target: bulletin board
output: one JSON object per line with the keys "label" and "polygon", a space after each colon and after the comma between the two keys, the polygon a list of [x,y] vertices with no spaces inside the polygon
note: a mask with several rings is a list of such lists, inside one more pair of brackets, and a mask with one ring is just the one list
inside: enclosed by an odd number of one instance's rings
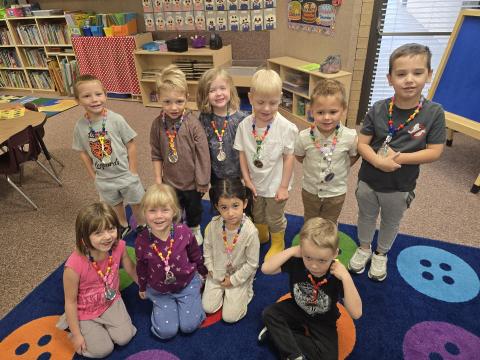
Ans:
{"label": "bulletin board", "polygon": [[[452,145],[454,131],[458,131],[474,138],[480,140],[480,109],[478,105],[480,97],[480,87],[478,83],[480,76],[480,68],[477,63],[480,58],[480,15],[480,10],[463,10],[459,15],[455,26],[437,72],[428,96],[433,101],[440,103],[444,107],[448,134],[447,145]],[[478,193],[480,189],[480,174],[471,189],[473,193]]]}

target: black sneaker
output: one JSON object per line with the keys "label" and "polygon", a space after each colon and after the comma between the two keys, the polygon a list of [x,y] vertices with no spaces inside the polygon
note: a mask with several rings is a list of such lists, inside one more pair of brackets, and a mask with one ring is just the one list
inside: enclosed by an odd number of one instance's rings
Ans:
{"label": "black sneaker", "polygon": [[268,335],[268,331],[267,327],[264,327],[259,333],[257,338],[258,342],[262,343],[265,342],[266,339]]}
{"label": "black sneaker", "polygon": [[126,227],[121,226],[120,229],[120,238],[123,239],[131,232],[131,228],[129,225]]}

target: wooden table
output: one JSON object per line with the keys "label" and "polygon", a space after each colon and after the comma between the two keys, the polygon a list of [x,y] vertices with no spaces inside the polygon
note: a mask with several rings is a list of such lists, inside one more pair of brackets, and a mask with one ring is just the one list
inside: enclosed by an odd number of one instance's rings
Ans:
{"label": "wooden table", "polygon": [[[35,112],[25,109],[24,115],[20,117],[9,119],[0,119],[0,145],[6,141],[12,136],[18,133],[26,128],[30,125],[34,127],[41,124],[45,120],[46,116],[43,112]],[[6,103],[4,104],[0,104],[0,110],[8,108],[17,107],[22,108],[23,106],[19,104],[14,104]]]}

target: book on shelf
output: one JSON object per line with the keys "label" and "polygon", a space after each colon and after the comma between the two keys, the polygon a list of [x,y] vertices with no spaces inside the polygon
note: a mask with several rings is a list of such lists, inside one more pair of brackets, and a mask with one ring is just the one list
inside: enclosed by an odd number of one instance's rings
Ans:
{"label": "book on shelf", "polygon": [[24,25],[18,25],[16,28],[17,34],[18,34],[22,44],[29,45],[42,45],[43,43],[38,29],[36,25],[37,24],[28,24]]}
{"label": "book on shelf", "polygon": [[0,29],[0,45],[13,45],[13,40],[9,30],[5,27],[1,28]]}
{"label": "book on shelf", "polygon": [[39,70],[41,71],[34,70],[36,71],[32,71],[28,72],[28,74],[32,87],[38,89],[54,89],[54,85],[49,73],[50,72],[44,71]]}
{"label": "book on shelf", "polygon": [[40,23],[39,26],[43,41],[44,44],[68,44],[70,41],[66,24],[56,23]]}
{"label": "book on shelf", "polygon": [[42,67],[46,68],[47,66],[47,58],[44,49],[32,48],[27,48],[23,49],[25,57],[27,61],[27,66],[32,67]]}
{"label": "book on shelf", "polygon": [[75,80],[79,75],[79,71],[77,61],[75,60],[68,61],[68,59],[62,59],[60,63],[60,67],[64,86],[65,90],[68,95],[73,95],[73,85]]}
{"label": "book on shelf", "polygon": [[0,77],[2,81],[3,87],[24,88],[28,88],[29,86],[24,73],[22,72],[24,71],[14,71],[0,70]]}
{"label": "book on shelf", "polygon": [[63,80],[61,71],[58,62],[52,59],[48,61],[48,67],[50,74],[50,75],[53,80],[56,89],[60,94],[61,95],[67,95]]}
{"label": "book on shelf", "polygon": [[22,66],[17,55],[15,49],[0,49],[0,67],[14,68],[18,68]]}

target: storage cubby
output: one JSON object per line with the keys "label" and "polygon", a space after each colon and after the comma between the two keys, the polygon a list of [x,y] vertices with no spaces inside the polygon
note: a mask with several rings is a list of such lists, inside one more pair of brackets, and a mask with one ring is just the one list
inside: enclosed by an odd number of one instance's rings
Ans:
{"label": "storage cubby", "polygon": [[310,125],[312,120],[309,115],[310,103],[310,97],[318,81],[323,78],[328,79],[335,79],[342,83],[345,87],[348,103],[348,96],[349,96],[352,74],[345,71],[340,71],[334,74],[325,74],[318,71],[310,71],[302,69],[302,67],[311,63],[290,57],[280,57],[276,58],[268,59],[268,67],[280,74],[283,84],[283,92],[280,113],[289,119],[303,122]]}
{"label": "storage cubby", "polygon": [[142,97],[142,101],[145,106],[156,107],[161,107],[156,92],[156,79],[158,74],[167,66],[173,63],[177,64],[186,74],[189,94],[187,107],[190,109],[196,109],[196,95],[199,78],[203,72],[210,68],[221,66],[231,66],[232,60],[231,45],[227,45],[218,50],[213,50],[206,48],[195,49],[191,48],[186,52],[167,52],[138,50],[134,52],[136,70]]}

